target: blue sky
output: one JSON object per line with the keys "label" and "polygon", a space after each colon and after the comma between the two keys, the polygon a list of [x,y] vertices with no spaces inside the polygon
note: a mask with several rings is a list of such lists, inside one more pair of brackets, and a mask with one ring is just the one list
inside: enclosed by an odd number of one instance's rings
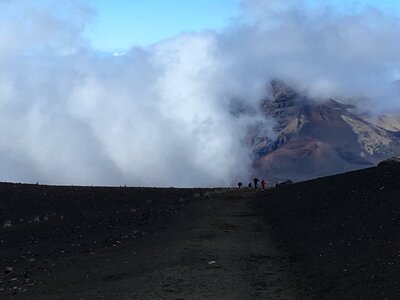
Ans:
{"label": "blue sky", "polygon": [[239,14],[239,4],[240,0],[123,0],[116,1],[104,0],[96,0],[94,6],[95,10],[97,14],[93,22],[88,28],[87,33],[94,47],[100,50],[123,50],[132,46],[145,46],[166,38],[171,37],[186,31],[200,31],[206,29],[213,29],[217,30],[225,26],[229,23],[230,18]]}
{"label": "blue sky", "polygon": [[[87,29],[86,33],[95,49],[106,51],[122,51],[134,46],[145,46],[187,31],[201,31],[205,29],[218,30],[229,24],[231,19],[241,14],[240,0],[120,0],[116,1],[104,0],[93,0],[92,3],[97,15]],[[345,0],[306,0],[312,4],[329,4],[337,8],[345,10],[360,8],[365,5],[375,6],[390,12],[400,12],[400,0],[357,0],[353,1]]]}

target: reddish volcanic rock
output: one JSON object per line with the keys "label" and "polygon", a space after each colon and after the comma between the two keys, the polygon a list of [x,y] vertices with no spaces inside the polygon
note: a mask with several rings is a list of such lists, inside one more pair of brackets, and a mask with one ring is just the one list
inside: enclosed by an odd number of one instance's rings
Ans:
{"label": "reddish volcanic rock", "polygon": [[275,129],[276,139],[271,139],[267,137],[254,139],[252,144],[256,158],[254,164],[255,169],[262,177],[266,176],[273,181],[278,181],[286,179],[302,180],[339,173],[371,166],[383,159],[400,154],[400,134],[380,127],[365,119],[355,111],[355,106],[340,103],[332,99],[324,100],[317,100],[311,99],[294,90],[283,82],[274,80],[271,84],[271,93],[273,98],[264,100],[263,109],[266,117],[274,119],[276,123]]}

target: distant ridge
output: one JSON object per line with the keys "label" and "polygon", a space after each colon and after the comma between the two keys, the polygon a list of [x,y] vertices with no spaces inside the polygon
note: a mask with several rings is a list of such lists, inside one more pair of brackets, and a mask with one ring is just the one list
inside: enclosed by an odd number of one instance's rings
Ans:
{"label": "distant ridge", "polygon": [[266,117],[276,122],[274,129],[277,138],[273,139],[266,136],[252,139],[252,145],[255,158],[254,167],[257,173],[273,180],[281,180],[290,179],[298,181],[359,169],[375,165],[382,160],[400,154],[400,116],[395,115],[382,117],[376,120],[369,119],[365,116],[358,113],[354,106],[341,103],[333,99],[318,100],[307,97],[282,81],[274,80],[270,84],[272,98],[263,99],[262,110]]}

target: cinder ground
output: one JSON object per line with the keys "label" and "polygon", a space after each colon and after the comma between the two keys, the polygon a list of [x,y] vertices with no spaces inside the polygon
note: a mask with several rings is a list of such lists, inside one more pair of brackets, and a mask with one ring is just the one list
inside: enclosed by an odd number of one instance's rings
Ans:
{"label": "cinder ground", "polygon": [[[12,220],[12,228],[1,228],[1,270],[12,267],[12,271],[0,274],[0,292],[3,298],[14,297],[29,299],[185,299],[299,299],[301,295],[288,268],[288,259],[277,249],[257,203],[257,193],[252,191],[193,190],[129,189],[58,188],[41,186],[2,185],[3,199],[7,198],[9,202],[2,216]],[[33,201],[26,209],[12,202],[11,197],[22,205],[27,201]]]}
{"label": "cinder ground", "polygon": [[389,165],[333,176],[264,191],[242,190],[166,189],[64,187],[9,184],[0,184],[0,298],[5,299],[254,299],[400,299],[400,165]]}
{"label": "cinder ground", "polygon": [[287,251],[292,272],[297,274],[303,288],[314,293],[318,299],[400,299],[400,164],[393,164],[348,173],[296,184],[269,192],[266,199],[263,203],[265,216],[272,228],[273,239]]}

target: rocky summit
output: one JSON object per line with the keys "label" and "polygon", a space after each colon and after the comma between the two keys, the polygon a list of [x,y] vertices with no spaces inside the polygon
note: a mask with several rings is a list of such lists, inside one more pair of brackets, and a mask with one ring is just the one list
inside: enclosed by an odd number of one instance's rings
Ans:
{"label": "rocky summit", "polygon": [[274,139],[268,136],[252,138],[251,143],[255,157],[254,166],[257,173],[274,181],[290,179],[297,181],[360,169],[374,165],[380,161],[400,154],[400,133],[399,129],[400,117],[396,115],[385,115],[374,119],[361,112],[353,105],[344,104],[332,99],[312,99],[281,81],[275,80],[271,82],[271,97],[263,100],[262,109],[265,117],[274,121]]}

